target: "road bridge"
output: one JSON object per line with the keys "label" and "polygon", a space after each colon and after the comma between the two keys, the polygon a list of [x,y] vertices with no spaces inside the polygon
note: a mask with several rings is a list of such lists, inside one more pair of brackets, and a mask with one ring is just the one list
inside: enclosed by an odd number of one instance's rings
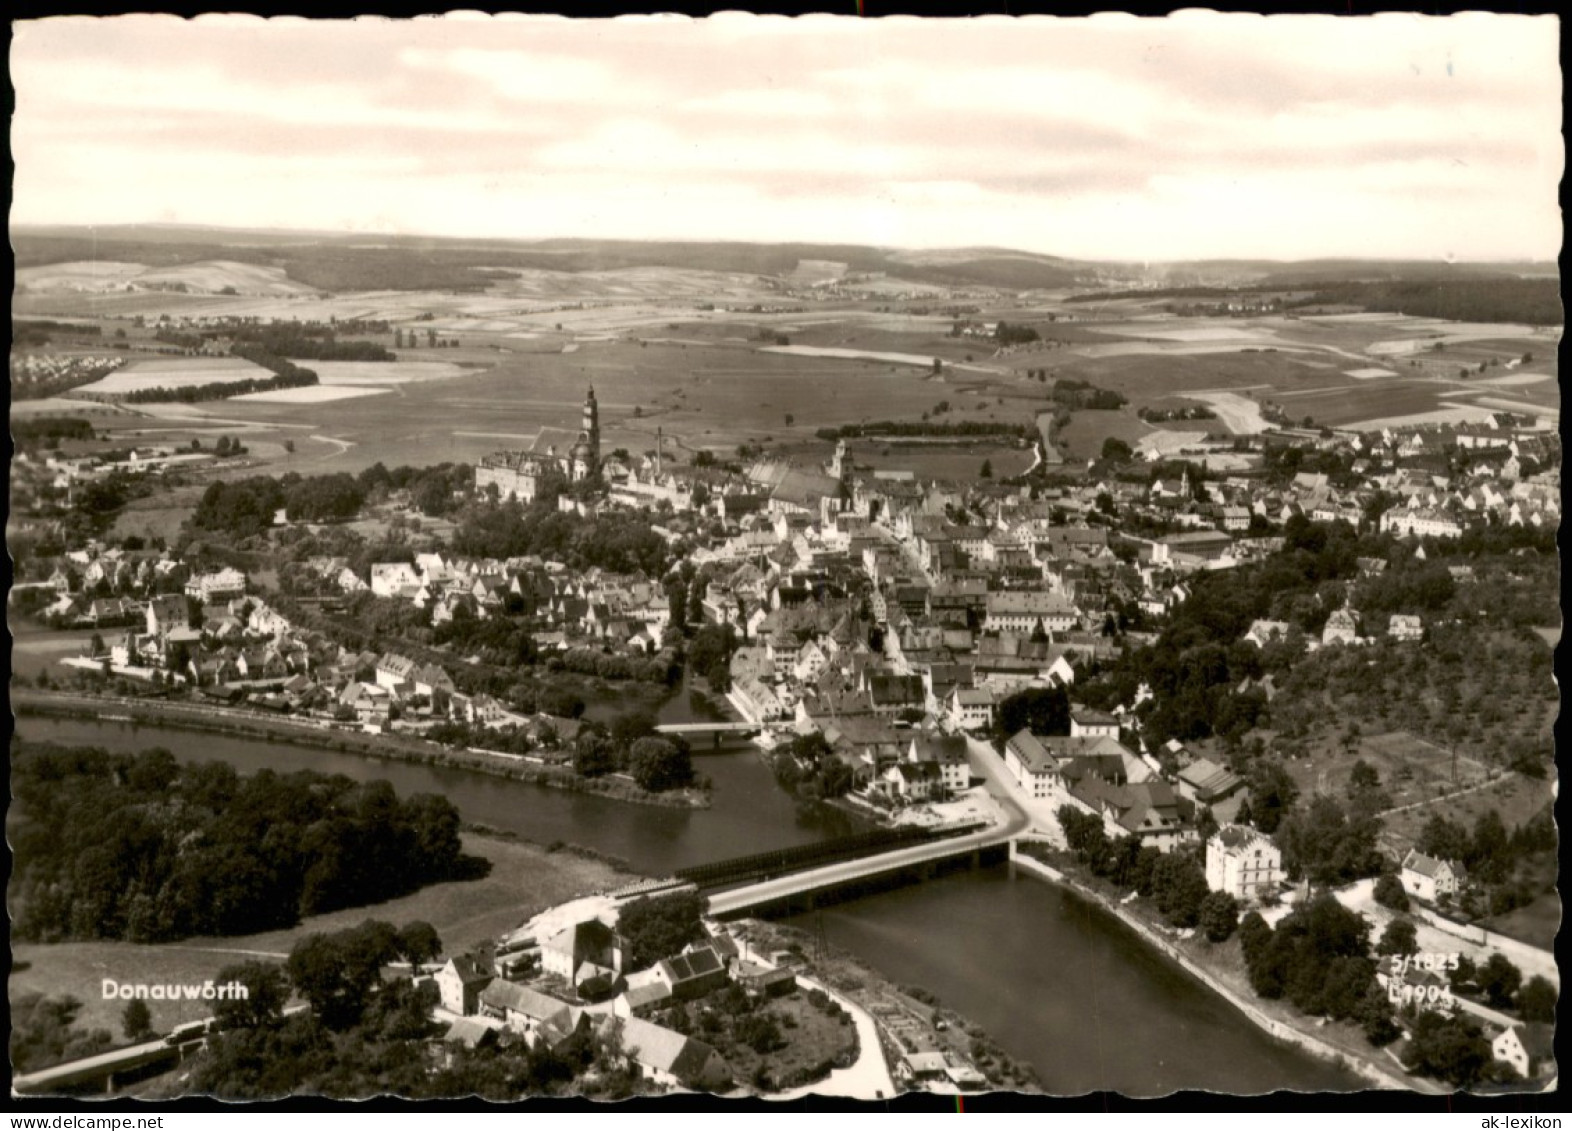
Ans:
{"label": "road bridge", "polygon": [[744,737],[759,734],[768,728],[763,724],[744,722],[696,722],[687,723],[660,724],[655,727],[656,733],[685,738],[711,736],[715,746],[719,746],[724,737]]}
{"label": "road bridge", "polygon": [[821,897],[842,889],[877,883],[910,882],[931,878],[944,867],[961,864],[975,869],[984,863],[1007,858],[1009,840],[1020,830],[1014,821],[988,826],[962,835],[938,839],[763,880],[708,895],[708,914],[720,920],[768,912],[784,913],[813,909]]}
{"label": "road bridge", "polygon": [[[156,1040],[91,1056],[42,1069],[13,1079],[13,1092],[23,1095],[55,1095],[85,1092],[113,1092],[117,1085],[161,1071],[183,1059],[187,1046],[169,1043],[162,1037]],[[194,1047],[201,1039],[199,1034],[189,1043]]]}
{"label": "road bridge", "polygon": [[745,722],[697,722],[689,723],[660,724],[655,727],[656,733],[681,735],[700,734],[749,734],[761,732],[766,728],[764,724]]}

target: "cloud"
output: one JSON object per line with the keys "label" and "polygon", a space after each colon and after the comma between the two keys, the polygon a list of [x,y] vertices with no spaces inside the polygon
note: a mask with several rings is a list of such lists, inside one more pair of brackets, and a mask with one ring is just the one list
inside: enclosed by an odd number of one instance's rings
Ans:
{"label": "cloud", "polygon": [[929,246],[989,243],[1077,255],[1147,258],[1250,255],[1423,254],[1444,230],[1460,255],[1550,257],[1560,245],[1560,81],[1554,20],[1484,15],[1356,20],[1183,14],[1172,19],[765,20],[736,13],[717,18],[268,21],[245,17],[56,19],[15,25],[14,222],[107,222],[177,214],[219,224],[360,225],[366,215],[431,233],[871,240]]}

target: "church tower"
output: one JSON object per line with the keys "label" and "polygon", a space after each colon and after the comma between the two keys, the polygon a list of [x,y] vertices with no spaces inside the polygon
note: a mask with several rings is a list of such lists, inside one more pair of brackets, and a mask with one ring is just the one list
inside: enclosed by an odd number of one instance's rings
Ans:
{"label": "church tower", "polygon": [[587,392],[583,408],[580,432],[571,452],[570,479],[575,482],[581,481],[595,473],[600,463],[600,434],[598,418],[598,405],[591,385]]}

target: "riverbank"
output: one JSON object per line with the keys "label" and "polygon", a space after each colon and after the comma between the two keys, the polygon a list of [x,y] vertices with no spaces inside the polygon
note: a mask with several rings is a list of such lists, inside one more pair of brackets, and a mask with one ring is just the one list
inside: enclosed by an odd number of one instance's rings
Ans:
{"label": "riverbank", "polygon": [[1202,957],[1187,951],[1174,940],[1166,938],[1137,914],[1072,876],[1037,859],[1018,852],[1018,842],[1011,841],[1011,868],[1065,888],[1116,918],[1146,942],[1224,1000],[1271,1037],[1353,1072],[1377,1088],[1405,1091],[1446,1091],[1441,1086],[1396,1074],[1372,1055],[1335,1045],[1307,1030],[1314,1022],[1311,1018],[1272,1017],[1249,993],[1247,986],[1236,985],[1216,963],[1202,961]]}
{"label": "riverbank", "polygon": [[[793,926],[759,919],[746,919],[733,925],[735,934],[745,939],[749,952],[783,955],[785,964],[850,1002],[867,1020],[876,1037],[888,1073],[899,1090],[924,1090],[908,1080],[902,1089],[901,1061],[909,1056],[938,1051],[954,1065],[973,1066],[980,1075],[972,1090],[1043,1092],[1041,1082],[1032,1066],[1011,1058],[980,1025],[944,1005],[926,989],[898,984],[874,967],[844,951],[827,948],[809,932]],[[930,1090],[950,1093],[961,1090],[946,1080]],[[861,1099],[871,1100],[877,1097],[862,1094]]]}
{"label": "riverbank", "polygon": [[291,719],[197,704],[12,687],[11,703],[14,714],[96,721],[116,721],[235,736],[336,751],[370,758],[465,770],[556,789],[589,794],[634,804],[683,809],[706,809],[712,804],[708,791],[691,789],[652,793],[620,777],[583,778],[568,767],[558,767],[529,760],[526,756],[446,747],[407,735],[365,733],[335,728],[323,722]]}

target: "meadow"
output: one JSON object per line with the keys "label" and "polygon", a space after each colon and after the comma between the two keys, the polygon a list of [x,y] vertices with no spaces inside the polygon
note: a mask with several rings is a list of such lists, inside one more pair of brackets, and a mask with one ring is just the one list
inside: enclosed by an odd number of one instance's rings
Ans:
{"label": "meadow", "polygon": [[162,358],[134,361],[93,383],[79,388],[73,392],[84,394],[115,395],[147,388],[180,388],[270,378],[271,372],[244,359],[216,357],[212,358]]}

